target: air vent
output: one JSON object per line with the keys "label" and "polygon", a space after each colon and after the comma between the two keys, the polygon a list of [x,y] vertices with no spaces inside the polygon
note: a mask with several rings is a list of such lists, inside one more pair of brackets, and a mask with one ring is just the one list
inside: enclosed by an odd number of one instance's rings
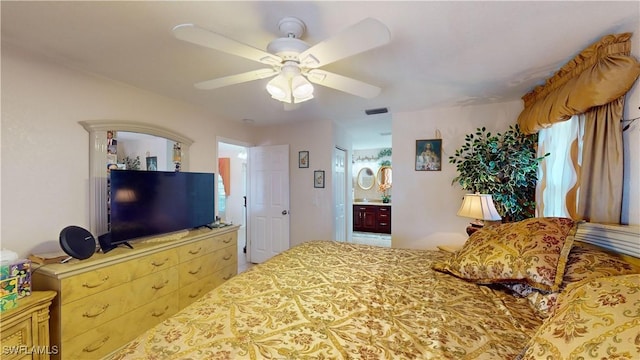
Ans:
{"label": "air vent", "polygon": [[365,110],[365,112],[367,115],[371,115],[387,113],[388,111],[389,110],[385,107],[383,108],[369,109]]}

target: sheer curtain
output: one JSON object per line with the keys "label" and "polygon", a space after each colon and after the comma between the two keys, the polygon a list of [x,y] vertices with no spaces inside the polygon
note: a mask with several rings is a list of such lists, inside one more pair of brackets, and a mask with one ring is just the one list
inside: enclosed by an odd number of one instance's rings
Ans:
{"label": "sheer curtain", "polygon": [[558,123],[551,127],[540,130],[538,134],[538,158],[548,153],[550,154],[542,161],[538,170],[538,183],[536,191],[536,198],[541,200],[536,202],[536,212],[538,216],[553,216],[577,218],[576,212],[579,187],[579,179],[582,162],[582,153],[585,115],[576,115],[567,121]]}

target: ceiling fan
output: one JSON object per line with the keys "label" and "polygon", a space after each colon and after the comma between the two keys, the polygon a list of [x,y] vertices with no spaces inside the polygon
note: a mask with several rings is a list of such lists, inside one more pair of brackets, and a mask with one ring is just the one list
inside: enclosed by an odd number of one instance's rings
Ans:
{"label": "ceiling fan", "polygon": [[374,18],[367,18],[349,27],[332,37],[312,46],[299,39],[307,28],[302,21],[293,17],[285,17],[279,22],[278,27],[282,37],[271,41],[265,51],[255,48],[193,24],[182,24],[173,28],[174,36],[178,39],[252,60],[269,66],[269,67],[229,76],[195,83],[195,88],[207,90],[275,76],[267,85],[267,90],[273,98],[286,103],[299,103],[313,98],[313,83],[365,98],[372,98],[378,95],[382,89],[371,84],[320,69],[320,67],[345,58],[384,45],[390,41],[390,32],[384,24]]}

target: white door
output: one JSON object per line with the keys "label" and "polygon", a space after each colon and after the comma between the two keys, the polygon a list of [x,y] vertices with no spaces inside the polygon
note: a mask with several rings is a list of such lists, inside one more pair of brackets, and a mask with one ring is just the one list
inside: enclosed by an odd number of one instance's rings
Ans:
{"label": "white door", "polygon": [[334,150],[334,168],[335,180],[333,181],[334,187],[333,192],[334,190],[335,218],[334,222],[335,226],[335,241],[345,242],[347,237],[346,234],[347,229],[346,222],[346,213],[345,209],[346,205],[346,151],[336,147]]}
{"label": "white door", "polygon": [[288,249],[290,245],[289,236],[289,145],[278,145],[274,146],[249,147],[248,167],[249,177],[248,208],[248,230],[251,263],[262,263],[278,253]]}

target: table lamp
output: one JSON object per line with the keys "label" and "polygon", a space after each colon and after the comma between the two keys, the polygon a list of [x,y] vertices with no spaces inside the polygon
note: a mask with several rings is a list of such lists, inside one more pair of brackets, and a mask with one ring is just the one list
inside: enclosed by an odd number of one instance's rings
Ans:
{"label": "table lamp", "polygon": [[501,218],[496,209],[490,194],[481,194],[478,193],[474,194],[468,194],[464,195],[463,201],[461,206],[457,213],[458,216],[471,218],[475,220],[466,229],[467,234],[470,236],[476,231],[484,226],[484,221],[499,221]]}

